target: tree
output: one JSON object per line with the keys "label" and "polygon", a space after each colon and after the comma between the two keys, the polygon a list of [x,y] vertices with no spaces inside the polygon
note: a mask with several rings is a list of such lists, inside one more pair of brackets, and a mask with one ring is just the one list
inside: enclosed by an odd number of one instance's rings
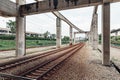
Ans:
{"label": "tree", "polygon": [[63,40],[65,41],[69,41],[71,39],[67,36],[64,36]]}
{"label": "tree", "polygon": [[11,32],[12,33],[16,33],[16,22],[11,20],[8,21],[10,22],[6,22],[8,28],[10,28]]}
{"label": "tree", "polygon": [[56,38],[56,34],[51,34],[51,38],[54,39]]}
{"label": "tree", "polygon": [[44,38],[48,38],[48,37],[50,33],[51,32],[46,31],[43,35],[44,35]]}

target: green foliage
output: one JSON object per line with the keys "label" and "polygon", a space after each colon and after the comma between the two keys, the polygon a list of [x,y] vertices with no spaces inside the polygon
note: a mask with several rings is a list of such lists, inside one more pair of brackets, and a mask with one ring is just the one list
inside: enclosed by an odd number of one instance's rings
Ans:
{"label": "green foliage", "polygon": [[51,32],[46,31],[43,35],[45,36],[43,37],[47,39],[50,33]]}
{"label": "green foliage", "polygon": [[[15,35],[0,35],[0,39],[3,40],[15,40]],[[51,39],[47,38],[48,39],[38,37],[34,36],[36,37],[26,37],[27,40],[51,40],[55,41],[55,39]]]}
{"label": "green foliage", "polygon": [[69,41],[71,39],[67,36],[64,36],[62,40],[65,41]]}
{"label": "green foliage", "polygon": [[54,39],[56,38],[56,34],[51,34],[51,37],[49,38]]}
{"label": "green foliage", "polygon": [[13,35],[0,35],[0,39],[3,40],[14,40],[15,38],[15,36]]}
{"label": "green foliage", "polygon": [[99,40],[101,40],[101,34],[99,34]]}
{"label": "green foliage", "polygon": [[0,40],[0,50],[6,50],[11,49],[15,49],[15,41],[13,40]]}
{"label": "green foliage", "polygon": [[11,32],[12,33],[16,33],[16,22],[11,20],[8,21],[10,22],[6,22],[8,28],[10,28]]}
{"label": "green foliage", "polygon": [[[47,46],[52,46],[56,45],[56,41],[52,40],[26,40],[26,45],[27,49],[29,47],[34,47]],[[15,46],[15,40],[0,40],[0,50],[6,50],[11,49],[15,49],[16,44]]]}

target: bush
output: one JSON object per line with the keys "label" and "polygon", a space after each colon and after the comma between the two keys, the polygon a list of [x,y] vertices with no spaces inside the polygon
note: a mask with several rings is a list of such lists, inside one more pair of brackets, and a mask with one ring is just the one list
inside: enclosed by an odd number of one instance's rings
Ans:
{"label": "bush", "polygon": [[3,40],[14,40],[15,38],[15,36],[13,35],[0,35],[0,39]]}
{"label": "bush", "polygon": [[[0,39],[3,40],[15,40],[15,35],[0,35]],[[57,39],[50,39],[48,38],[44,39],[46,38],[34,37],[30,37],[26,36],[26,40],[48,40],[55,41]]]}

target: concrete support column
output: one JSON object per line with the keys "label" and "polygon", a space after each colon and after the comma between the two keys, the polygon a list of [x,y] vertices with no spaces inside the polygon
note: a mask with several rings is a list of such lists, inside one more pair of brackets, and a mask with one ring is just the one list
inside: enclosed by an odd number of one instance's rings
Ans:
{"label": "concrete support column", "polygon": [[76,42],[76,34],[74,32],[74,45]]}
{"label": "concrete support column", "polygon": [[92,47],[92,31],[90,31],[89,36],[89,43]]}
{"label": "concrete support column", "polygon": [[117,41],[118,32],[115,32],[115,40]]}
{"label": "concrete support column", "polygon": [[73,33],[73,30],[71,26],[70,29],[70,45],[74,44],[73,43],[73,35],[72,37]]}
{"label": "concrete support column", "polygon": [[93,39],[94,31],[93,33],[93,28],[92,26],[91,35],[91,45],[93,48]]}
{"label": "concrete support column", "polygon": [[56,47],[59,48],[61,47],[61,19],[57,17],[56,22],[56,33],[57,37],[56,42]]}
{"label": "concrete support column", "polygon": [[89,33],[85,33],[85,40],[87,41],[89,38]]}
{"label": "concrete support column", "polygon": [[93,21],[94,19],[93,26],[93,43],[92,46],[93,44],[93,49],[96,50],[97,50],[98,46],[98,15],[96,14],[95,13],[93,19],[94,17]]}
{"label": "concrete support column", "polygon": [[88,38],[88,42],[90,46],[91,43],[90,38],[91,40],[90,33],[89,31]]}
{"label": "concrete support column", "polygon": [[102,60],[103,65],[107,65],[106,66],[110,65],[110,3],[104,3],[102,6],[102,46],[103,52],[102,50],[103,54],[103,62]]}
{"label": "concrete support column", "polygon": [[25,4],[25,0],[16,0],[17,6],[18,14],[16,18],[16,56],[20,57],[25,55],[25,51],[26,53],[25,48],[25,30],[26,26],[25,28],[26,23],[25,25],[26,21],[25,23],[25,17],[23,16],[21,17],[20,15],[19,6],[23,4]]}

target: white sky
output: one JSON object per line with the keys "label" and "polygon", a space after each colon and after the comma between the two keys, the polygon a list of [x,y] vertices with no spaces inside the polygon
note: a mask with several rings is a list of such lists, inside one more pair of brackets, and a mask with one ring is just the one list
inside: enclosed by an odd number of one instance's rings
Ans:
{"label": "white sky", "polygon": [[[40,14],[29,16],[27,16],[26,23],[27,21],[26,26],[26,31],[36,32],[41,33],[45,33],[43,32],[49,31],[51,33],[56,33],[56,17],[51,13],[43,13],[45,14]],[[92,19],[93,7],[86,7],[84,8],[80,8],[68,10],[60,11],[63,15],[67,18],[75,25],[81,29],[86,31],[90,30],[91,21]],[[120,3],[112,3],[111,6],[111,29],[115,29],[120,28]],[[62,20],[62,35],[66,35],[69,36],[69,25],[68,25],[64,22]],[[99,6],[98,11],[98,23],[99,21],[98,26],[99,27],[98,30],[100,34],[101,32],[101,6]],[[13,18],[6,18],[0,17],[0,27],[6,27],[6,21],[10,20],[8,19],[16,20]],[[27,3],[30,2],[34,1],[32,0],[27,0]]]}

